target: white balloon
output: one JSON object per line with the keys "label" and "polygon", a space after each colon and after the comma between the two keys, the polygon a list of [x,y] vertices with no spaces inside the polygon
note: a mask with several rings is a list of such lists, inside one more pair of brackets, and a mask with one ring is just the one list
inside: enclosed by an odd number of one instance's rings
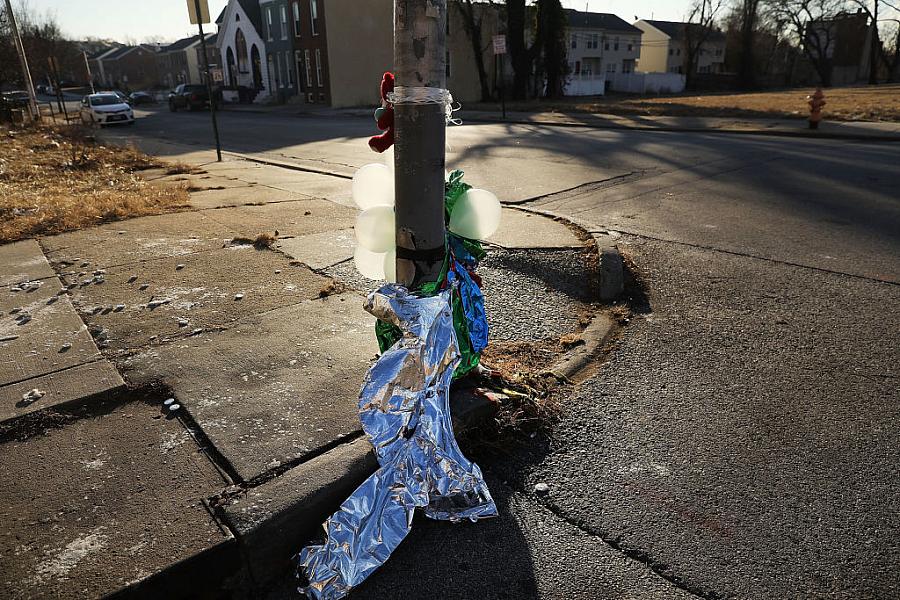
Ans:
{"label": "white balloon", "polygon": [[354,256],[354,264],[357,270],[360,274],[368,279],[379,281],[384,280],[385,276],[384,268],[385,266],[385,253],[376,253],[359,246],[355,249]]}
{"label": "white balloon", "polygon": [[353,178],[352,185],[352,196],[354,201],[360,209],[365,210],[375,206],[394,206],[394,179],[393,170],[384,164],[372,163],[364,166],[357,171]]}
{"label": "white balloon", "polygon": [[395,169],[395,158],[394,147],[392,146],[382,153],[384,164],[388,167],[391,172],[392,176],[393,176]]}
{"label": "white balloon", "polygon": [[373,252],[379,253],[386,252],[395,246],[395,221],[394,208],[390,206],[375,206],[364,211],[357,216],[355,228],[355,234],[359,245]]}
{"label": "white balloon", "polygon": [[390,283],[396,283],[397,278],[396,273],[396,248],[393,248],[385,254],[383,266],[384,276],[384,280]]}
{"label": "white balloon", "polygon": [[455,234],[472,239],[484,240],[492,235],[499,227],[502,209],[498,198],[491,192],[480,189],[470,189],[456,203],[450,218],[449,229]]}

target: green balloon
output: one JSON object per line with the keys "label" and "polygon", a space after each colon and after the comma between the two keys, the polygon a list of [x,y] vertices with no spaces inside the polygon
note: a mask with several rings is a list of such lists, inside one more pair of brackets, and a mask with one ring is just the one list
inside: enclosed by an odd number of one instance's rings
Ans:
{"label": "green balloon", "polygon": [[386,110],[384,107],[381,107],[375,110],[375,117],[376,121],[381,119],[384,114]]}

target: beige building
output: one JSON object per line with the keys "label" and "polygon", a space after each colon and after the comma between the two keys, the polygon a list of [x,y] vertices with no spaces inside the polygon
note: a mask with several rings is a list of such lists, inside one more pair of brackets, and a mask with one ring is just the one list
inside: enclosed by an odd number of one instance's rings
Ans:
{"label": "beige building", "polygon": [[[684,73],[687,55],[686,50],[686,34],[688,27],[699,29],[698,25],[689,23],[649,20],[641,20],[635,21],[634,26],[642,31],[641,49],[637,70],[641,72],[674,73]],[[700,49],[696,69],[696,73],[722,73],[724,66],[726,41],[723,32],[713,29]]]}

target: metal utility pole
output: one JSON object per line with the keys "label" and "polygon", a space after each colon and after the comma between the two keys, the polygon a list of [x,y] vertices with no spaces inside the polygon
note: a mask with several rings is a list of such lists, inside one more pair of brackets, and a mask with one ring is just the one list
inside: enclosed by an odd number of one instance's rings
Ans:
{"label": "metal utility pole", "polygon": [[218,162],[222,162],[222,157],[216,112],[216,100],[213,89],[206,43],[205,36],[202,25],[205,19],[208,23],[209,10],[206,0],[204,0],[202,7],[200,0],[189,0],[189,9],[192,2],[195,13],[191,15],[192,22],[195,14],[201,42],[202,58],[205,69],[209,101]]}
{"label": "metal utility pole", "polygon": [[395,204],[397,252],[396,271],[398,283],[413,289],[439,278],[446,255],[444,209],[446,126],[446,103],[430,99],[440,96],[438,90],[446,89],[446,40],[447,0],[395,0],[394,29],[394,59],[397,94],[395,105]]}
{"label": "metal utility pole", "polygon": [[6,10],[17,51],[20,61],[22,72],[26,88],[29,94],[30,107],[33,118],[40,120],[40,115],[35,92],[28,65],[24,47],[19,32],[16,19],[13,12],[11,0],[6,0]]}
{"label": "metal utility pole", "polygon": [[83,50],[83,57],[87,75],[92,94],[96,92],[91,71],[88,58],[86,51]]}

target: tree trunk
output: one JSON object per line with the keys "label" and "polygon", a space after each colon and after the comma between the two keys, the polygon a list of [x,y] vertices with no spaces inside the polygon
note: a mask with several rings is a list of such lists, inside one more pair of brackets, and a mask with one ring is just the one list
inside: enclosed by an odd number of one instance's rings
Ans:
{"label": "tree trunk", "polygon": [[526,0],[506,0],[507,12],[507,38],[514,75],[512,98],[519,100],[526,100],[528,95],[528,85],[532,62],[525,41],[526,11]]}
{"label": "tree trunk", "polygon": [[743,89],[751,89],[755,87],[755,70],[754,47],[759,0],[744,0],[741,13],[742,17],[741,28],[741,52],[739,68],[739,80],[740,84]]}
{"label": "tree trunk", "polygon": [[543,62],[547,80],[546,97],[551,98],[558,98],[564,95],[566,72],[567,71],[565,37],[565,14],[559,0],[539,0],[537,9],[538,13],[536,38]]}
{"label": "tree trunk", "polygon": [[471,0],[456,0],[455,4],[463,21],[464,27],[471,44],[479,80],[481,91],[481,102],[489,102],[492,98],[486,67],[484,61],[484,56],[481,44],[482,36],[482,19],[477,19],[474,13],[474,8]]}

